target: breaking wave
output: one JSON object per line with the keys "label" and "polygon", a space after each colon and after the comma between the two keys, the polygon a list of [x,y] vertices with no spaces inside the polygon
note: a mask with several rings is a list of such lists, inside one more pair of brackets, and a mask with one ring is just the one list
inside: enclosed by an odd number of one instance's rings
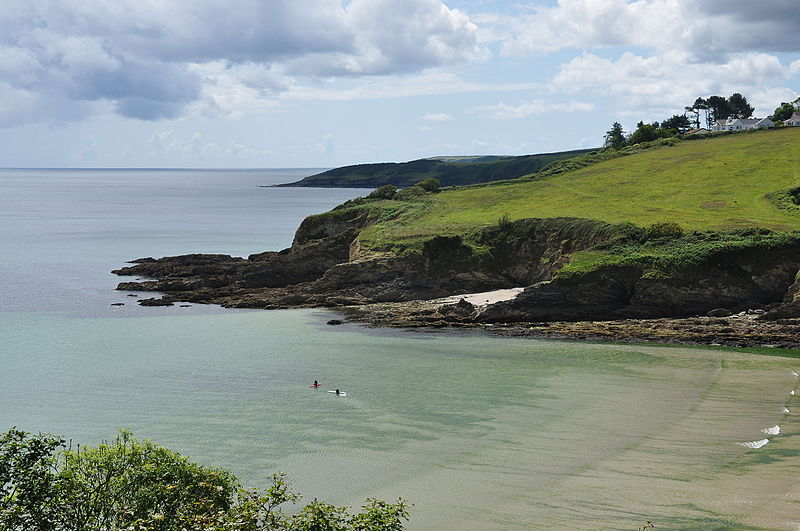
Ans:
{"label": "breaking wave", "polygon": [[737,443],[741,446],[754,449],[758,449],[766,445],[769,441],[769,439],[762,439],[762,440],[747,442]]}

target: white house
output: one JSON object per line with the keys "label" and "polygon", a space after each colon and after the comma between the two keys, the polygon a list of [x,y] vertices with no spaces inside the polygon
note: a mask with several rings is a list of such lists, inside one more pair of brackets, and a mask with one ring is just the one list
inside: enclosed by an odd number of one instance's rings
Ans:
{"label": "white house", "polygon": [[775,126],[774,122],[768,118],[755,118],[751,119],[733,118],[729,118],[726,120],[720,120],[712,126],[712,131],[740,131],[752,129],[761,129]]}
{"label": "white house", "polygon": [[800,111],[797,111],[793,113],[793,114],[790,118],[784,121],[784,125],[791,126],[800,126]]}

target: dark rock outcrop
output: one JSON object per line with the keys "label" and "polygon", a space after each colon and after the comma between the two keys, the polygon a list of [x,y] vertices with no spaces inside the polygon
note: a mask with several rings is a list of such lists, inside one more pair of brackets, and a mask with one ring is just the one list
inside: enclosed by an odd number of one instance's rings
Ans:
{"label": "dark rock outcrop", "polygon": [[722,306],[736,312],[761,307],[787,297],[793,299],[765,314],[766,318],[785,318],[798,315],[793,313],[795,306],[799,306],[791,287],[797,270],[800,266],[800,246],[795,244],[776,249],[767,254],[757,249],[739,252],[722,251],[701,265],[688,266],[666,277],[649,276],[643,269],[630,266],[608,266],[574,278],[558,278],[529,287],[515,299],[488,307],[476,317],[483,322],[502,322],[567,320],[571,321],[628,318],[682,317],[705,314]]}
{"label": "dark rock outcrop", "polygon": [[402,255],[361,250],[358,233],[372,222],[368,210],[338,209],[305,219],[298,230],[291,247],[282,251],[253,254],[247,258],[196,254],[155,259],[143,258],[113,273],[143,277],[141,281],[119,283],[118,290],[164,292],[162,298],[139,300],[141,305],[165,305],[180,301],[220,304],[227,307],[274,308],[357,305],[434,299],[452,295],[529,285],[517,298],[478,309],[466,302],[426,311],[425,321],[436,324],[472,321],[482,323],[565,321],[696,316],[724,308],[732,313],[755,308],[767,308],[761,319],[784,319],[800,316],[800,241],[764,249],[757,246],[742,250],[725,248],[699,261],[691,261],[669,274],[654,274],[652,269],[637,265],[612,265],[574,276],[557,274],[573,253],[593,247],[614,237],[615,226],[600,222],[573,218],[533,219],[497,223],[473,236],[481,251],[477,253],[458,236],[435,236],[419,249]]}

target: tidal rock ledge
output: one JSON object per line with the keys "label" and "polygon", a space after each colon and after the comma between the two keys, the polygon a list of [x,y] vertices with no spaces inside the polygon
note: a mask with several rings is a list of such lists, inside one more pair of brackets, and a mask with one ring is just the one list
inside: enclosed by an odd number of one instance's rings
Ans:
{"label": "tidal rock ledge", "polygon": [[[787,327],[800,317],[800,243],[796,240],[766,251],[757,247],[744,250],[721,250],[700,263],[688,265],[668,276],[654,276],[636,265],[609,265],[576,277],[555,276],[575,252],[591,248],[609,238],[612,226],[598,221],[566,218],[521,220],[504,227],[486,227],[475,237],[486,251],[478,255],[457,236],[437,236],[425,243],[420,250],[399,256],[386,252],[366,252],[360,247],[359,232],[371,223],[368,212],[333,211],[325,215],[306,218],[296,233],[292,246],[282,251],[253,254],[246,258],[200,254],[133,260],[132,265],[113,272],[118,275],[146,277],[145,281],[119,283],[118,290],[164,292],[163,296],[141,304],[164,304],[180,301],[219,304],[226,307],[275,308],[360,306],[378,311],[381,304],[394,304],[395,323],[413,326],[482,326],[537,322],[614,321],[705,316],[709,312],[732,315],[754,309],[765,310],[751,319],[781,321]],[[515,299],[476,308],[468,304],[430,306],[423,304],[418,315],[410,301],[426,301],[456,294],[481,292],[527,285]],[[391,319],[380,318],[372,321],[390,325]],[[358,319],[369,320],[361,312]]]}

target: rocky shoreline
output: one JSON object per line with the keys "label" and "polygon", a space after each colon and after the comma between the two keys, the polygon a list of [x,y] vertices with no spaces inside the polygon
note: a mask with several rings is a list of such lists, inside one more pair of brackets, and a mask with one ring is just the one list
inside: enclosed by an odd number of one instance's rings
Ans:
{"label": "rocky shoreline", "polygon": [[[183,302],[219,304],[226,307],[267,309],[325,307],[341,309],[352,320],[375,326],[402,327],[445,327],[483,329],[499,335],[632,342],[655,342],[757,347],[800,348],[800,238],[788,238],[778,244],[763,235],[764,243],[736,250],[724,248],[703,261],[696,261],[671,275],[655,277],[639,266],[621,264],[602,267],[576,277],[556,275],[573,253],[590,248],[613,237],[615,227],[598,221],[568,218],[522,220],[503,226],[486,227],[476,237],[486,253],[477,254],[457,236],[431,238],[417,251],[400,254],[362,250],[359,238],[360,231],[374,222],[368,210],[336,209],[326,214],[306,218],[297,231],[292,246],[282,251],[253,254],[246,258],[200,254],[135,260],[114,274],[141,277],[118,285],[118,290],[163,292],[160,298],[142,298],[139,304],[157,306]],[[487,304],[441,299],[459,294],[486,292],[492,290],[514,290],[515,296]]]}
{"label": "rocky shoreline", "polygon": [[725,317],[702,316],[682,318],[630,319],[592,321],[570,321],[483,323],[454,317],[452,310],[436,301],[414,301],[401,303],[380,303],[346,307],[339,309],[346,317],[347,321],[378,327],[413,329],[423,328],[479,330],[499,336],[565,340],[631,343],[656,343],[680,345],[692,345],[761,348],[800,349],[800,318],[772,320],[763,320],[764,310],[745,311]]}

